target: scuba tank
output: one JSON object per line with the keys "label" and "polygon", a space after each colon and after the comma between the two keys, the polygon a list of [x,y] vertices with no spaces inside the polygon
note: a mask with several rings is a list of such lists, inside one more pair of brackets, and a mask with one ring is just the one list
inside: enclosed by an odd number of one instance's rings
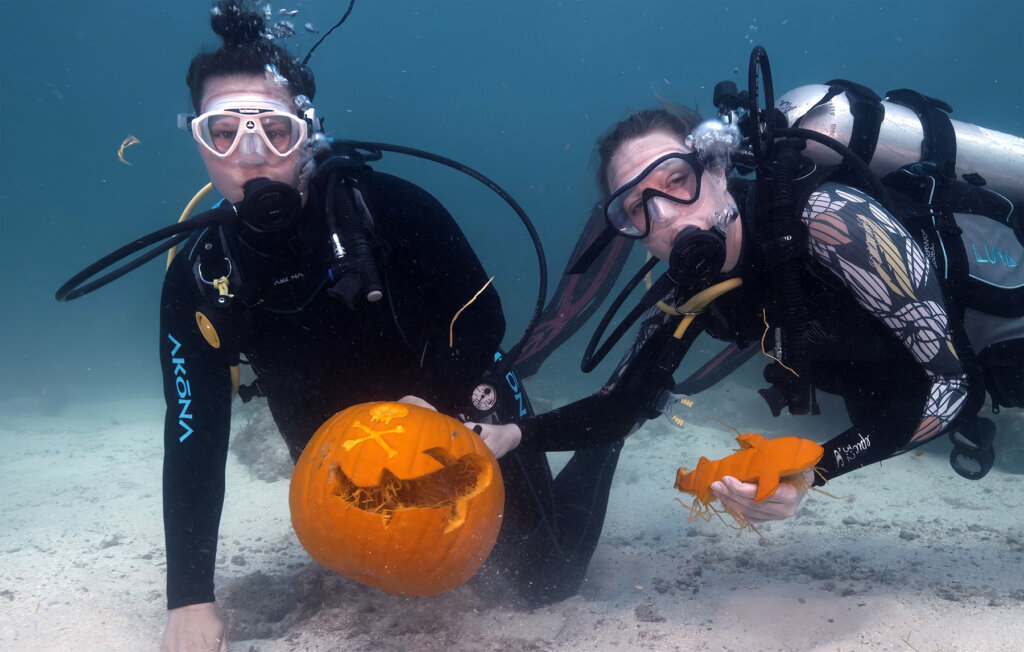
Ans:
{"label": "scuba tank", "polygon": [[[909,91],[890,91],[884,100],[865,87],[835,79],[827,85],[817,84],[798,87],[781,96],[775,106],[785,117],[788,127],[799,127],[821,133],[849,147],[863,158],[877,177],[882,178],[905,165],[928,159],[947,158],[952,176],[999,193],[1014,202],[1024,201],[1024,139],[945,117],[952,109],[946,103]],[[808,142],[804,155],[822,165],[840,164],[843,157],[820,143]]]}

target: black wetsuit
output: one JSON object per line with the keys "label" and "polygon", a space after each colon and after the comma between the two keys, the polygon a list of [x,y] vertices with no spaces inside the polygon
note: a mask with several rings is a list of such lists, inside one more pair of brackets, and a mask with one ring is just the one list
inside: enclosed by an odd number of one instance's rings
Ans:
{"label": "black wetsuit", "polygon": [[[452,218],[436,200],[421,189],[398,178],[367,170],[358,177],[361,197],[373,218],[373,231],[385,297],[374,304],[361,299],[353,309],[328,293],[331,255],[323,209],[323,179],[314,178],[299,231],[289,236],[263,236],[224,228],[203,230],[177,255],[167,273],[162,294],[160,348],[165,397],[164,519],[167,550],[169,608],[212,601],[218,530],[224,494],[232,395],[231,367],[243,356],[250,364],[294,460],[323,420],[355,403],[417,395],[451,416],[465,410],[471,391],[497,352],[505,327],[500,301],[492,285],[461,313],[454,325],[453,347],[449,347],[449,325],[454,314],[486,284],[487,275]],[[565,438],[543,441],[536,428],[524,423],[523,445],[500,460],[506,485],[506,507],[499,541],[489,563],[509,579],[527,602],[536,604],[575,594],[599,536],[611,479],[622,443],[621,435],[580,453],[553,479],[543,449],[577,447]],[[529,409],[520,387],[505,387],[521,395],[506,402],[502,420],[513,420]],[[209,283],[223,274],[229,276],[230,308],[214,306],[217,292]],[[197,327],[197,311],[211,320],[221,341],[215,349]]]}

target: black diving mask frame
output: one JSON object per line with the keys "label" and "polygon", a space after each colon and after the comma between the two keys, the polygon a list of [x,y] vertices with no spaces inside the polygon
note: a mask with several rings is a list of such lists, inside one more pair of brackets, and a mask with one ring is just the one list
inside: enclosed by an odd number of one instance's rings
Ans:
{"label": "black diving mask frame", "polygon": [[[652,199],[662,198],[674,204],[685,205],[693,204],[699,199],[703,174],[705,169],[696,152],[672,152],[658,158],[649,164],[641,173],[612,193],[604,203],[604,212],[607,224],[621,236],[632,239],[643,239],[650,234],[652,221],[663,222],[657,215],[652,216]],[[636,202],[641,203],[644,213],[644,225],[641,229],[630,215],[636,210]],[[640,197],[636,197],[635,191],[641,188]],[[646,184],[655,184],[655,187],[642,187]]]}

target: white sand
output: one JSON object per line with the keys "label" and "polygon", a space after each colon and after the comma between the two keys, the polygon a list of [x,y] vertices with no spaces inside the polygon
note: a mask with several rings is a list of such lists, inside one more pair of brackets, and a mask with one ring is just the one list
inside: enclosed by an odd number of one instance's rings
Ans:
{"label": "white sand", "polygon": [[[287,480],[260,481],[231,454],[217,568],[219,599],[231,616],[233,650],[612,650],[1020,650],[1024,635],[1024,477],[995,470],[979,483],[961,479],[949,468],[945,442],[929,444],[922,455],[907,455],[836,480],[827,487],[838,499],[811,493],[796,518],[762,527],[763,540],[750,531],[736,533],[718,521],[689,523],[672,487],[676,467],[729,453],[731,434],[708,421],[678,431],[658,420],[631,437],[622,456],[603,535],[580,596],[526,613],[462,587],[443,596],[416,599],[394,596],[350,582],[312,564],[291,532],[287,510]],[[164,620],[164,565],[160,491],[162,406],[154,401],[69,408],[60,418],[0,413],[3,525],[0,538],[0,648],[7,650],[142,650],[158,648]],[[1020,410],[1000,416],[1000,428],[1024,430]],[[760,419],[776,433],[793,423]],[[735,427],[758,431],[757,424],[739,422]]]}

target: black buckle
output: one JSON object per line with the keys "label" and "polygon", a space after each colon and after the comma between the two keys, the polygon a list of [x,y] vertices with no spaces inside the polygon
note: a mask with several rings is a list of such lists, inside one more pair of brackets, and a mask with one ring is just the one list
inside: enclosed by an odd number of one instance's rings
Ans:
{"label": "black buckle", "polygon": [[995,459],[995,453],[993,444],[996,428],[992,421],[983,417],[976,417],[971,420],[960,425],[958,429],[950,433],[950,438],[953,443],[953,449],[950,454],[950,463],[952,467],[958,474],[967,479],[976,480],[983,478],[993,467]]}

